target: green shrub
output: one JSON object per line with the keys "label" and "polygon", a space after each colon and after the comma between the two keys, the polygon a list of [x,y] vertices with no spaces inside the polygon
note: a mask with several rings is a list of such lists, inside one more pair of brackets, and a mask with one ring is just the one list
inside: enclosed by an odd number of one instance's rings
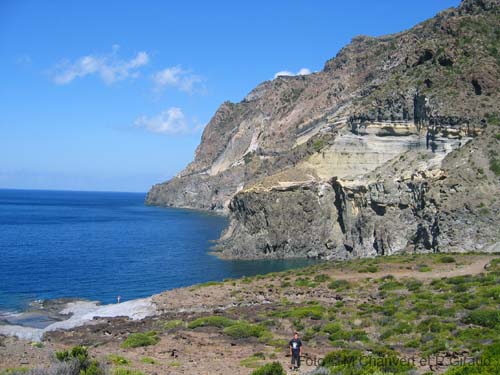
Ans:
{"label": "green shrub", "polygon": [[225,334],[234,338],[244,338],[255,337],[259,338],[266,334],[269,334],[269,331],[264,327],[259,325],[248,323],[249,322],[240,321],[230,326],[225,328],[223,331]]}
{"label": "green shrub", "polygon": [[313,288],[317,286],[317,283],[314,282],[310,280],[306,277],[307,278],[300,278],[300,277],[295,280],[294,285],[297,287],[306,287]]}
{"label": "green shrub", "polygon": [[164,329],[169,330],[171,330],[184,325],[184,322],[181,320],[172,320],[165,322],[163,325]]}
{"label": "green shrub", "polygon": [[429,265],[425,264],[418,264],[417,266],[417,270],[420,272],[430,272],[432,269]]}
{"label": "green shrub", "polygon": [[59,351],[55,353],[57,360],[61,362],[76,362],[76,371],[81,375],[104,375],[105,371],[101,365],[95,360],[90,360],[89,355],[87,348],[83,346],[76,346],[69,350]]}
{"label": "green shrub", "polygon": [[149,357],[148,357],[143,357],[141,360],[142,363],[150,364],[154,365],[159,363],[153,358]]}
{"label": "green shrub", "polygon": [[431,317],[419,323],[417,327],[417,332],[422,333],[430,333],[428,332],[435,333],[440,332],[444,329],[443,325],[438,318],[434,317]]}
{"label": "green shrub", "polygon": [[190,329],[193,329],[199,327],[204,327],[208,326],[222,328],[228,327],[236,323],[236,321],[222,316],[209,316],[205,317],[202,317],[190,322],[187,327]]}
{"label": "green shrub", "polygon": [[143,333],[133,333],[128,336],[126,340],[122,343],[121,348],[133,348],[153,345],[157,344],[160,340],[157,335],[156,331],[150,331]]}
{"label": "green shrub", "polygon": [[472,363],[470,363],[460,366],[454,366],[447,371],[444,375],[487,375],[500,374],[500,343],[494,343],[486,348],[481,356]]}
{"label": "green shrub", "polygon": [[26,373],[30,371],[30,369],[26,367],[18,367],[14,368],[7,368],[3,370],[0,371],[0,375],[17,375]]}
{"label": "green shrub", "polygon": [[411,333],[413,330],[413,326],[410,324],[406,322],[401,322],[383,332],[380,336],[381,339],[384,340],[392,336]]}
{"label": "green shrub", "polygon": [[206,287],[212,286],[216,286],[223,285],[223,283],[222,282],[214,281],[208,281],[206,282],[197,284],[191,287],[190,290],[194,290]]}
{"label": "green shrub", "polygon": [[410,291],[415,291],[419,290],[423,283],[421,281],[414,279],[410,279],[405,282],[405,285],[409,292]]}
{"label": "green shrub", "polygon": [[80,363],[83,363],[88,360],[89,356],[87,348],[83,346],[75,346],[70,350],[58,351],[55,353],[57,360],[61,361],[61,362],[65,361],[69,361],[73,359],[77,359]]}
{"label": "green shrub", "polygon": [[490,113],[486,114],[486,116],[487,122],[493,125],[500,125],[500,117],[497,113],[493,112],[494,113]]}
{"label": "green shrub", "polygon": [[500,311],[491,309],[483,309],[479,310],[475,310],[471,312],[464,318],[464,322],[473,324],[489,328],[494,328],[498,325],[500,325]]}
{"label": "green shrub", "polygon": [[240,361],[240,365],[249,368],[256,368],[262,365],[262,361],[265,360],[265,354],[261,352],[257,352],[259,353],[255,353],[251,356]]}
{"label": "green shrub", "polygon": [[321,283],[326,281],[330,279],[331,278],[327,275],[323,274],[319,274],[314,277],[314,282]]}
{"label": "green shrub", "polygon": [[341,324],[335,322],[331,322],[326,324],[322,327],[322,332],[327,333],[330,340],[331,341],[344,340],[348,341],[351,337],[351,334],[347,331],[345,331],[341,325]]}
{"label": "green shrub", "polygon": [[350,283],[346,280],[334,280],[328,284],[328,288],[331,289],[339,291],[343,290],[351,288],[350,287]]}
{"label": "green shrub", "polygon": [[481,290],[480,293],[481,296],[492,300],[496,302],[500,302],[500,285],[496,286],[490,286]]}
{"label": "green shrub", "polygon": [[319,140],[314,141],[313,145],[313,149],[317,152],[321,151],[321,150],[325,145],[325,141],[321,139],[317,139]]}
{"label": "green shrub", "polygon": [[500,175],[500,160],[499,160],[495,158],[491,158],[490,161],[490,170],[495,173],[496,176]]}
{"label": "green shrub", "polygon": [[310,318],[316,320],[318,320],[322,318],[325,311],[324,307],[320,305],[312,305],[310,306],[296,307],[291,309],[287,311],[281,312],[274,314],[280,317],[286,317],[298,319],[306,318]]}
{"label": "green shrub", "polygon": [[403,284],[399,282],[394,280],[389,280],[391,281],[387,281],[379,285],[379,290],[383,291],[390,290],[400,289],[404,287],[404,285]]}
{"label": "green shrub", "polygon": [[353,375],[366,375],[381,374],[404,375],[410,374],[414,372],[414,367],[410,364],[408,360],[402,359],[395,355],[375,355],[364,357],[359,350],[352,350],[345,349],[330,353],[325,356],[323,364],[332,374]]}
{"label": "green shrub", "polygon": [[282,366],[279,362],[273,362],[267,364],[252,372],[251,375],[286,375],[286,374]]}
{"label": "green shrub", "polygon": [[456,261],[454,257],[449,255],[443,255],[437,260],[441,263],[455,263]]}
{"label": "green shrub", "polygon": [[107,359],[111,362],[116,365],[129,365],[130,363],[131,362],[127,359],[125,357],[114,354],[111,354],[107,356]]}
{"label": "green shrub", "polygon": [[368,266],[359,269],[359,272],[362,273],[374,273],[378,272],[379,269],[377,265],[366,265]]}
{"label": "green shrub", "polygon": [[116,368],[113,373],[115,375],[147,375],[142,372],[137,370],[136,370],[124,368]]}

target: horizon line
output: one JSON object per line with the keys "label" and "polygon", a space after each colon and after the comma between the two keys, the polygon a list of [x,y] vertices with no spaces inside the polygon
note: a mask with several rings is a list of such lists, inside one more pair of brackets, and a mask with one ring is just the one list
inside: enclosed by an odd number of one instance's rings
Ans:
{"label": "horizon line", "polygon": [[27,191],[39,191],[62,192],[77,192],[100,193],[122,193],[143,194],[147,194],[147,191],[127,191],[105,190],[88,190],[66,189],[54,189],[46,188],[48,189],[36,188],[16,188],[0,187],[0,191],[3,190]]}

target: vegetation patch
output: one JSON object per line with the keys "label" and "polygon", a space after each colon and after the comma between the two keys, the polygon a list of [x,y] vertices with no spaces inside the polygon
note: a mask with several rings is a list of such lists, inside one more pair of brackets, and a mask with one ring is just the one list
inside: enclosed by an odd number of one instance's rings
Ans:
{"label": "vegetation patch", "polygon": [[279,362],[273,362],[265,365],[252,372],[251,375],[286,375],[286,374],[282,366]]}
{"label": "vegetation patch", "polygon": [[83,346],[76,346],[69,350],[59,351],[55,352],[56,359],[60,362],[71,362],[75,372],[81,375],[105,375],[105,371],[103,367],[99,363],[99,362],[90,358],[87,348]]}
{"label": "vegetation patch", "polygon": [[121,348],[133,348],[140,347],[149,346],[157,344],[160,340],[157,334],[157,332],[153,331],[150,331],[142,333],[133,333],[128,336],[126,340],[122,343]]}
{"label": "vegetation patch", "polygon": [[339,279],[341,280],[336,280],[332,281],[328,284],[328,288],[331,289],[339,291],[345,290],[350,288],[351,287],[350,283],[346,280]]}
{"label": "vegetation patch", "polygon": [[112,364],[117,365],[130,365],[130,361],[124,357],[119,355],[113,354],[111,354],[107,356],[107,358]]}
{"label": "vegetation patch", "polygon": [[258,352],[249,357],[244,359],[240,361],[240,365],[241,365],[248,368],[257,368],[263,365],[263,360],[265,360],[265,356],[263,352]]}
{"label": "vegetation patch", "polygon": [[360,268],[359,271],[361,273],[375,273],[379,271],[379,269],[377,265],[367,265],[367,266]]}
{"label": "vegetation patch", "polygon": [[269,330],[265,327],[260,325],[254,324],[249,323],[244,321],[240,321],[228,327],[223,330],[224,334],[234,338],[246,338],[255,337],[260,338],[266,336],[266,337],[270,336]]}
{"label": "vegetation patch", "polygon": [[131,369],[125,368],[116,368],[113,373],[113,375],[147,375],[142,372],[138,370]]}
{"label": "vegetation patch", "polygon": [[190,329],[201,327],[214,327],[223,328],[228,327],[234,325],[237,321],[221,316],[208,316],[206,317],[202,317],[188,323],[187,327]]}
{"label": "vegetation patch", "polygon": [[168,321],[163,324],[163,328],[167,330],[172,330],[179,327],[184,326],[184,322],[181,320],[172,320]]}
{"label": "vegetation patch", "polygon": [[500,174],[500,160],[495,158],[491,158],[489,163],[490,169],[495,175],[499,176]]}
{"label": "vegetation patch", "polygon": [[332,352],[326,355],[324,359],[323,366],[330,370],[330,374],[355,375],[390,374],[395,375],[407,375],[414,373],[414,368],[407,359],[401,358],[395,355],[390,356],[373,354],[369,356],[364,356],[362,352],[358,350],[353,350],[345,349],[338,351]]}
{"label": "vegetation patch", "polygon": [[455,263],[456,261],[454,257],[450,255],[444,255],[439,258],[438,257],[438,262],[441,263]]}
{"label": "vegetation patch", "polygon": [[473,324],[484,327],[490,328],[494,328],[498,326],[500,329],[500,310],[496,309],[481,309],[479,310],[475,310],[469,313],[469,315],[465,317],[464,322],[467,323]]}
{"label": "vegetation patch", "polygon": [[279,317],[288,318],[293,318],[298,319],[307,318],[314,319],[318,320],[322,318],[326,310],[323,306],[315,304],[310,306],[295,307],[285,311],[272,314]]}
{"label": "vegetation patch", "polygon": [[158,364],[158,360],[157,362],[154,358],[148,357],[143,357],[141,360],[142,363],[154,365]]}

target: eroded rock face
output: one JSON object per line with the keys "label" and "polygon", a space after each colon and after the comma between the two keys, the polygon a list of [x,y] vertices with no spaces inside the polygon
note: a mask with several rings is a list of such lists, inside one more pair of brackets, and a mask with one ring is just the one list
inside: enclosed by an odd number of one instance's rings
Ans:
{"label": "eroded rock face", "polygon": [[332,59],[327,61],[323,70],[306,76],[280,77],[260,84],[239,103],[223,103],[204,131],[194,161],[170,181],[155,185],[147,195],[147,204],[221,211],[230,214],[231,224],[218,245],[224,256],[251,258],[258,257],[309,257],[342,258],[391,254],[400,251],[467,251],[495,248],[499,232],[492,229],[498,221],[497,203],[490,198],[498,194],[498,177],[489,170],[498,146],[494,131],[500,110],[500,61],[498,35],[499,0],[464,0],[458,8],[449,9],[407,31],[378,38],[362,36],[355,38]]}
{"label": "eroded rock face", "polygon": [[365,185],[344,187],[340,181],[333,181],[295,186],[283,190],[276,189],[263,193],[252,192],[237,194],[230,203],[232,224],[220,241],[219,248],[223,249],[223,255],[231,257],[257,258],[316,257],[330,259],[342,259],[391,254],[405,250],[438,251],[437,236],[439,229],[436,217],[437,209],[431,205],[426,207],[426,199],[427,181],[408,181],[397,183],[381,182]]}
{"label": "eroded rock face", "polygon": [[[250,189],[236,194],[229,205],[231,222],[218,246],[223,256],[253,258],[316,257],[330,259],[340,259],[386,255],[402,252],[437,252],[496,251],[500,237],[498,226],[500,204],[495,197],[500,195],[499,179],[494,172],[483,169],[488,157],[489,150],[498,145],[491,132],[487,132],[462,147],[448,153],[436,154],[426,150],[411,150],[358,179],[332,179],[328,181],[301,183],[288,186],[276,186],[266,189]],[[470,157],[471,167],[463,160]],[[478,179],[478,173],[484,177]]]}

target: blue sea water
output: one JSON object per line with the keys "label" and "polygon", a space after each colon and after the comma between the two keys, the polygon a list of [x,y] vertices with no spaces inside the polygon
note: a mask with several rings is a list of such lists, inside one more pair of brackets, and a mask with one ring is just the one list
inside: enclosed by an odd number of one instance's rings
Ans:
{"label": "blue sea water", "polygon": [[120,294],[122,301],[148,296],[165,290],[202,282],[282,270],[308,264],[305,260],[245,261],[232,261],[222,260],[208,253],[212,240],[217,239],[227,223],[226,217],[189,210],[144,206],[145,193],[129,193],[21,190],[0,190],[0,311],[23,311],[31,301],[38,299],[73,298],[96,300],[106,303],[116,302],[116,297]]}

